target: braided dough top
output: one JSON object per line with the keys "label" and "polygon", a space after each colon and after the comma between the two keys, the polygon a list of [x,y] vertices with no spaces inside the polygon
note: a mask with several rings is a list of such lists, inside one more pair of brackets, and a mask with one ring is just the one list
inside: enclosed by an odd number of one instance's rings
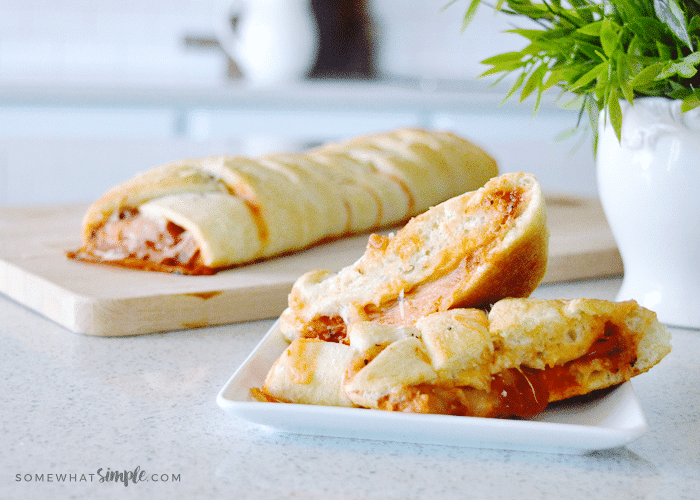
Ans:
{"label": "braided dough top", "polygon": [[[190,237],[199,252],[198,267],[212,269],[229,267],[294,251],[331,239],[400,223],[455,195],[478,188],[498,173],[495,161],[479,147],[451,133],[413,129],[403,129],[319,147],[302,154],[269,154],[255,159],[238,156],[221,156],[181,161],[157,167],[116,186],[92,204],[83,218],[82,233],[84,249],[100,260],[133,260],[134,249],[108,249],[95,242],[112,233],[121,240],[139,240],[131,246],[144,246],[134,226],[127,229],[121,219],[130,219],[136,214],[157,222],[163,227],[172,222],[186,233],[175,238]],[[183,255],[177,254],[173,259],[177,262]]]}

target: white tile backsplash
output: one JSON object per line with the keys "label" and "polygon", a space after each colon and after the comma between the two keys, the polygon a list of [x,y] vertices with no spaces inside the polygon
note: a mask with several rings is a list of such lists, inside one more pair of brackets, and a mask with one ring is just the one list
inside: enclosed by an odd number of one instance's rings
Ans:
{"label": "white tile backsplash", "polygon": [[210,34],[228,7],[230,1],[204,1],[182,0],[145,2],[106,0],[98,2],[83,0],[24,0],[20,2],[0,0],[0,82],[24,82],[170,84],[209,84],[213,81],[219,82],[225,75],[225,62],[219,54],[184,48],[183,37],[188,34]]}
{"label": "white tile backsplash", "polygon": [[372,0],[371,11],[378,28],[378,60],[381,69],[390,74],[457,79],[475,78],[487,68],[479,62],[501,51],[505,47],[510,50],[522,43],[513,34],[503,34],[504,30],[511,27],[507,22],[507,17],[501,14],[495,15],[493,10],[487,5],[481,7],[472,23],[466,30],[462,30],[463,17],[470,0],[457,1],[452,3],[448,0]]}
{"label": "white tile backsplash", "polygon": [[[153,0],[146,2],[139,0],[31,0],[0,0],[0,82],[23,82],[110,83],[157,83],[210,85],[223,79],[226,70],[224,58],[216,52],[185,48],[182,39],[187,34],[208,35],[216,32],[239,0]],[[368,0],[368,8],[375,25],[376,59],[380,72],[392,75],[449,78],[472,78],[484,70],[479,61],[497,51],[505,43],[518,43],[501,31],[508,27],[504,15],[495,16],[489,7],[483,6],[471,28],[462,34],[461,23],[468,1],[459,1],[445,8],[449,0]]]}
{"label": "white tile backsplash", "polygon": [[70,107],[0,107],[0,138],[16,138],[20,137],[33,138],[68,139],[75,138],[164,139],[172,137],[178,118],[176,111],[171,109],[102,108],[96,107],[83,108]]}

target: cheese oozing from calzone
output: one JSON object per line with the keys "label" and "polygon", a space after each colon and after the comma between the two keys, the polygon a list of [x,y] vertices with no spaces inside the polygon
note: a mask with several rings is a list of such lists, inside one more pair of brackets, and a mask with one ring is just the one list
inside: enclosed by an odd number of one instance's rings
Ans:
{"label": "cheese oozing from calzone", "polygon": [[545,273],[548,257],[549,232],[546,223],[546,206],[539,183],[533,174],[519,172],[503,174],[490,180],[480,189],[454,197],[432,208],[411,220],[391,238],[373,234],[369,239],[365,253],[357,262],[335,273],[325,270],[310,271],[296,281],[289,296],[288,306],[281,316],[281,329],[286,338],[307,337],[346,341],[348,324],[357,321],[370,321],[382,324],[412,326],[417,319],[433,312],[459,307],[484,307],[506,296],[526,297],[537,287]]}
{"label": "cheese oozing from calzone", "polygon": [[496,161],[479,147],[451,133],[413,129],[402,129],[389,133],[372,135],[344,142],[325,145],[302,154],[270,154],[256,158],[222,156],[182,161],[158,167],[137,176],[107,192],[88,209],[82,224],[82,248],[68,255],[79,260],[115,264],[143,269],[191,274],[210,274],[219,270],[289,253],[329,240],[400,223],[453,196],[478,188],[497,173]]}
{"label": "cheese oozing from calzone", "polygon": [[[484,417],[532,417],[543,411],[550,403],[614,386],[649,370],[671,350],[669,333],[652,312],[633,301],[617,302],[590,299],[550,300],[520,298],[499,300],[488,312],[477,309],[456,309],[433,313],[419,319],[413,327],[388,326],[370,322],[353,322],[348,329],[349,345],[302,338],[295,339],[270,371],[258,396],[264,400],[319,404],[337,404],[382,410]],[[310,361],[299,346],[310,342],[331,346],[343,355]],[[324,365],[323,377],[315,376],[315,385],[297,376],[298,366]],[[328,395],[336,395],[339,386],[343,396],[330,399]]]}

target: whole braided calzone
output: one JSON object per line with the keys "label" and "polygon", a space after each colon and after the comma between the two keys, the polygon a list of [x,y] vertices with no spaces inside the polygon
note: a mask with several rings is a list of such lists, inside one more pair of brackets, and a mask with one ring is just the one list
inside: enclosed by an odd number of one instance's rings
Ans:
{"label": "whole braided calzone", "polygon": [[82,247],[68,256],[80,260],[187,274],[211,274],[219,270],[296,251],[332,239],[398,224],[453,196],[478,188],[497,173],[497,166],[492,157],[472,143],[451,133],[416,129],[401,129],[395,131],[322,146],[302,154],[271,154],[255,158],[224,156],[182,161],[161,166],[141,174],[110,190],[89,207],[82,224]]}

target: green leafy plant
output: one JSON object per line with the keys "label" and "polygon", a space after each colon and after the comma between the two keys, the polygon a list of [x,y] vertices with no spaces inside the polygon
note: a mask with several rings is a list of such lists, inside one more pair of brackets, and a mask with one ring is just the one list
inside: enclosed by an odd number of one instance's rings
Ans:
{"label": "green leafy plant", "polygon": [[[596,132],[599,112],[603,108],[620,139],[622,121],[620,98],[632,103],[636,96],[658,96],[683,100],[682,110],[686,111],[700,105],[700,75],[697,68],[700,63],[700,0],[544,0],[537,2],[526,0],[495,0],[497,4],[490,6],[506,15],[525,18],[534,25],[529,28],[516,28],[506,31],[524,37],[527,45],[521,50],[503,53],[481,62],[491,67],[480,76],[500,75],[496,83],[509,74],[518,75],[505,100],[519,92],[521,102],[531,95],[535,95],[534,115],[539,107],[543,93],[554,87],[560,88],[562,95],[574,94],[573,102],[579,106],[579,127],[585,114],[589,116],[591,129]],[[470,0],[463,25],[466,30],[483,0]]]}

